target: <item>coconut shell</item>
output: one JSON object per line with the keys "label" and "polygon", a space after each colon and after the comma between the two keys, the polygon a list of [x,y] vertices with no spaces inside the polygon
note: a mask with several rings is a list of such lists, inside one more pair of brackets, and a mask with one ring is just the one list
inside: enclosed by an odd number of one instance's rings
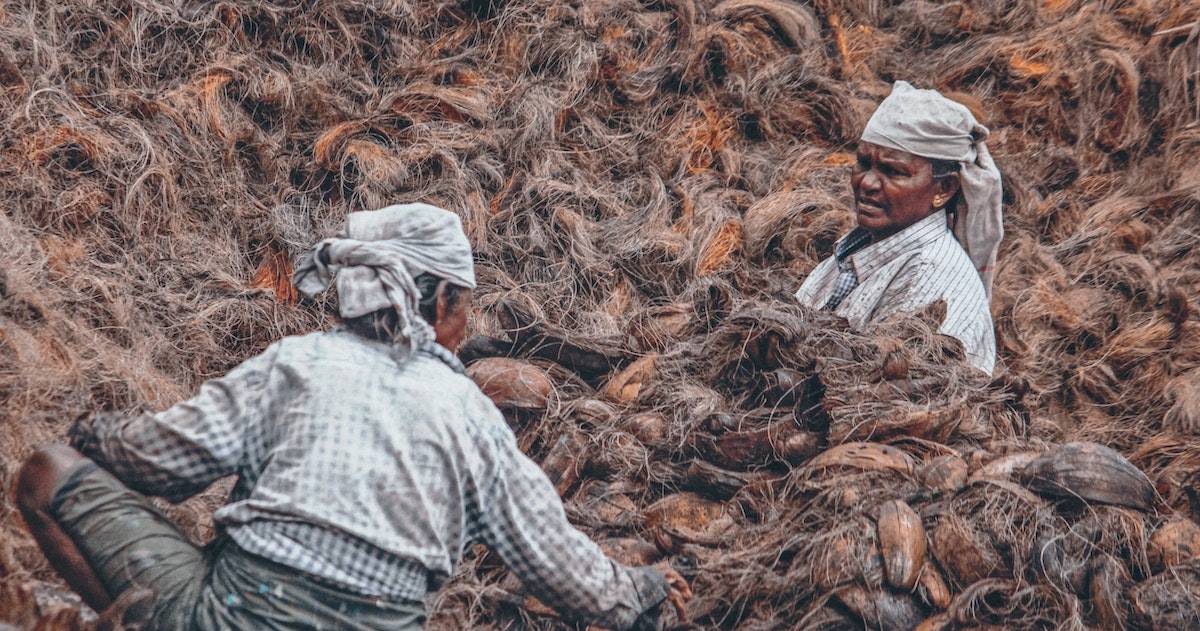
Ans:
{"label": "coconut shell", "polygon": [[860,585],[854,584],[840,589],[834,592],[834,597],[859,618],[867,628],[877,631],[909,631],[925,620],[925,615],[920,606],[911,596],[895,593],[885,590],[872,590]]}
{"label": "coconut shell", "polygon": [[612,424],[617,415],[617,411],[613,405],[599,399],[583,398],[571,402],[566,411],[567,415],[575,419],[583,427],[604,427]]}
{"label": "coconut shell", "polygon": [[854,442],[834,446],[809,461],[806,466],[810,470],[817,471],[833,468],[847,468],[871,471],[883,471],[890,470],[912,475],[915,467],[913,460],[907,453],[894,447],[874,443]]}
{"label": "coconut shell", "polygon": [[1033,460],[1020,471],[1019,477],[1030,489],[1044,496],[1054,498],[1076,498],[1091,502],[1117,505],[1147,511],[1152,507],[1155,494],[1154,487],[1144,474],[1113,449],[1094,443],[1074,442],[1055,447]]}
{"label": "coconut shell", "polygon": [[493,357],[502,357],[510,355],[513,349],[513,342],[486,335],[474,335],[462,342],[455,353],[464,364],[471,364],[482,358]]}
{"label": "coconut shell", "polygon": [[621,424],[621,428],[634,436],[644,444],[650,447],[657,447],[663,445],[666,439],[669,428],[669,420],[661,414],[650,412],[642,412],[634,415]]}
{"label": "coconut shell", "polygon": [[660,549],[669,554],[678,554],[686,542],[704,545],[717,545],[735,524],[727,512],[725,505],[694,493],[683,492],[667,495],[644,510],[646,528],[653,536]]}
{"label": "coconut shell", "polygon": [[930,539],[933,555],[955,585],[960,589],[997,573],[1002,562],[989,542],[967,522],[955,517],[943,519],[933,531]]}
{"label": "coconut shell", "polygon": [[522,360],[507,358],[493,357],[478,360],[467,367],[467,374],[500,409],[545,409],[554,391],[554,387],[545,370]]}
{"label": "coconut shell", "polygon": [[1170,567],[1200,558],[1200,526],[1186,517],[1176,516],[1162,525],[1148,540],[1147,555],[1151,569],[1156,574]]}
{"label": "coconut shell", "polygon": [[884,562],[885,577],[891,586],[903,591],[912,591],[916,584],[925,564],[927,547],[925,532],[920,516],[905,502],[898,500],[893,500],[882,504],[876,524],[880,549]]}
{"label": "coconut shell", "polygon": [[951,493],[956,492],[965,485],[968,475],[968,468],[966,462],[959,456],[952,454],[948,454],[933,459],[920,468],[918,475],[923,484],[930,489]]}
{"label": "coconut shell", "polygon": [[918,592],[925,602],[940,610],[946,609],[951,604],[952,596],[949,588],[940,572],[931,561],[925,564],[918,580]]}

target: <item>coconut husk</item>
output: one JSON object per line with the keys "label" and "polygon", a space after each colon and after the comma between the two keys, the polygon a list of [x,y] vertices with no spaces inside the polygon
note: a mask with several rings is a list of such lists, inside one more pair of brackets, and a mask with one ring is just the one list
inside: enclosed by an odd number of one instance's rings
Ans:
{"label": "coconut husk", "polygon": [[[8,203],[0,221],[0,396],[5,402],[0,455],[15,463],[36,444],[60,438],[65,421],[89,410],[162,410],[282,337],[336,325],[337,297],[299,298],[287,289],[288,267],[341,227],[346,213],[408,200],[438,204],[459,214],[475,255],[478,283],[461,356],[469,366],[494,357],[526,363],[553,385],[525,393],[536,405],[504,408],[522,449],[562,487],[572,522],[596,539],[655,540],[694,583],[693,628],[864,628],[871,606],[912,600],[930,628],[1191,628],[1189,562],[1172,542],[1173,515],[1200,518],[1191,383],[1200,363],[1195,227],[1200,215],[1194,3],[1129,1],[820,2],[482,2],[296,5],[231,1],[205,9],[150,0],[125,6],[67,0],[52,6],[8,4],[0,12],[0,89],[9,149],[0,158]],[[944,306],[853,330],[844,319],[794,303],[801,282],[852,226],[854,141],[895,78],[938,89],[977,112],[1005,183],[1005,229],[991,302],[999,359],[993,379],[966,365],[961,343],[940,334]],[[452,581],[431,597],[429,629],[566,629],[571,623],[537,607],[493,554],[470,553]],[[1070,442],[1103,443],[1143,473],[1104,474],[1109,495],[1085,501],[1052,493],[1023,475],[1033,460]],[[908,504],[929,530],[928,558],[911,595],[890,591],[875,513],[890,501]],[[681,492],[721,505],[733,524],[718,534],[646,527],[646,508]],[[0,588],[49,575],[11,502],[0,501]],[[212,530],[203,518],[221,501],[217,489],[170,515],[201,540]],[[1048,467],[1059,486],[1097,488],[1096,476],[1067,471],[1061,459]],[[850,459],[845,442],[903,451],[907,459]],[[831,594],[852,585],[862,590],[862,620]],[[956,567],[946,559],[949,539],[979,565]],[[626,372],[636,360],[652,356],[653,371]],[[60,614],[38,604],[42,621]]]}

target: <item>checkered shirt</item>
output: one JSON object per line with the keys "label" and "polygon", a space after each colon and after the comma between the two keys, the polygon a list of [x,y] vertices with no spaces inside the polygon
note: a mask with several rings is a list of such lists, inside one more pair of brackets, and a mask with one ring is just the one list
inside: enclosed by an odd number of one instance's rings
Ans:
{"label": "checkered shirt", "polygon": [[[809,307],[820,308],[833,304],[833,312],[846,318],[856,329],[899,312],[914,312],[940,299],[947,302],[947,315],[939,331],[962,340],[970,364],[991,375],[996,359],[994,330],[988,300],[978,273],[966,253],[948,228],[945,211],[939,211],[891,236],[855,249],[852,244],[862,232],[856,228],[839,241],[836,255],[821,262],[806,279],[795,297]],[[850,268],[856,283],[850,290],[844,290],[845,268]]]}
{"label": "checkered shirt", "polygon": [[522,454],[502,415],[466,376],[454,355],[436,345],[400,363],[391,358],[388,346],[339,330],[283,339],[222,377],[205,382],[196,396],[158,414],[96,416],[76,437],[81,450],[132,488],[176,502],[194,495],[222,476],[239,476],[228,503],[216,512],[213,519],[244,549],[360,595],[418,601],[456,568],[466,547],[477,541],[489,545],[540,599],[578,621],[619,629],[646,624],[668,593],[664,576],[653,568],[626,568],[606,557],[595,543],[569,524],[556,490],[538,466]]}

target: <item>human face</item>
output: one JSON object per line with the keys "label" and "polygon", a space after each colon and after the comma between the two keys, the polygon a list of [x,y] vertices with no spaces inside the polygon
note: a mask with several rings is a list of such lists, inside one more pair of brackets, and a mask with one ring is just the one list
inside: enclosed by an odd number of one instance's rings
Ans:
{"label": "human face", "polygon": [[933,178],[931,163],[926,159],[904,151],[885,147],[861,140],[857,150],[857,160],[851,175],[851,184],[854,195],[857,224],[872,235],[874,241],[888,237],[929,216],[934,210],[934,196],[945,193],[945,184]]}

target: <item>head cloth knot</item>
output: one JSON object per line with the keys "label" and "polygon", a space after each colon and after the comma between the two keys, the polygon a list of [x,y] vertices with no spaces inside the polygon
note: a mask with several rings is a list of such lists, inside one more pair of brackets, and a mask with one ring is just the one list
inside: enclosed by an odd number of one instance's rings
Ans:
{"label": "head cloth knot", "polygon": [[390,206],[376,211],[353,212],[348,215],[344,229],[335,236],[318,244],[295,273],[293,282],[300,291],[311,297],[327,289],[335,272],[340,314],[345,318],[359,317],[388,307],[394,307],[400,317],[401,329],[396,338],[397,343],[404,342],[408,349],[421,349],[435,340],[434,331],[419,313],[420,292],[413,278],[423,273],[429,273],[457,285],[473,289],[476,285],[471,247],[463,230],[460,218],[452,212],[426,204],[414,203]]}

